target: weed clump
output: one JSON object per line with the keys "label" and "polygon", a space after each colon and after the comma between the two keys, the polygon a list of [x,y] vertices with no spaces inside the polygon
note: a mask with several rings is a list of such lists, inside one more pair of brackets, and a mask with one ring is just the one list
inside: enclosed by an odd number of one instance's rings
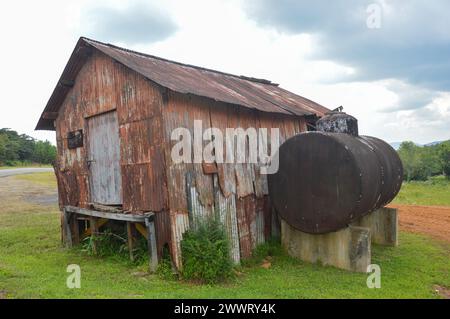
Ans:
{"label": "weed clump", "polygon": [[[126,232],[121,233],[117,233],[108,228],[101,232],[84,238],[81,249],[89,255],[101,257],[111,257],[120,259],[125,261],[129,261],[129,254],[130,254],[127,242]],[[148,260],[147,251],[147,243],[145,239],[139,237],[136,241],[133,250],[134,261],[132,263],[137,265],[142,264]]]}
{"label": "weed clump", "polygon": [[181,245],[183,267],[182,270],[182,278],[190,280],[194,280],[209,284],[213,284],[232,276],[233,265],[229,253],[229,242],[223,226],[216,218],[210,218],[200,223],[195,227],[187,231],[184,235]]}

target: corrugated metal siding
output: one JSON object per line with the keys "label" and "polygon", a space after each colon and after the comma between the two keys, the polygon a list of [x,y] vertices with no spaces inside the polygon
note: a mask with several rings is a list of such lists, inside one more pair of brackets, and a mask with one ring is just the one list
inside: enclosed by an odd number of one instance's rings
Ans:
{"label": "corrugated metal siding", "polygon": [[221,222],[224,226],[229,240],[230,246],[230,254],[232,259],[235,264],[239,264],[240,260],[240,254],[239,237],[237,221],[236,210],[236,205],[235,196],[225,197],[220,189],[217,176],[216,175],[214,179],[215,185],[215,210]]}
{"label": "corrugated metal siding", "polygon": [[[197,179],[195,178],[193,172],[188,171],[186,176],[188,203],[189,218],[189,222],[190,226],[194,228],[209,218],[213,216],[214,208],[214,204],[208,205],[204,205],[201,200],[199,190],[201,187],[196,185],[195,183]],[[198,172],[195,172],[196,177]]]}
{"label": "corrugated metal siding", "polygon": [[[224,225],[230,241],[231,256],[236,264],[242,258],[250,257],[253,249],[272,235],[277,235],[277,230],[272,230],[272,225],[277,225],[268,198],[267,176],[259,174],[259,168],[254,164],[230,164],[218,163],[218,174],[203,174],[200,164],[192,164],[188,163],[176,164],[172,163],[170,156],[170,151],[177,141],[170,141],[170,135],[173,129],[181,127],[188,128],[193,138],[193,130],[194,120],[203,120],[203,131],[210,126],[220,128],[224,133],[226,128],[233,128],[240,127],[245,129],[250,127],[261,128],[267,128],[270,142],[270,128],[277,126],[280,130],[280,137],[283,141],[287,138],[300,132],[306,130],[306,123],[304,118],[297,118],[244,110],[234,106],[208,100],[203,98],[187,96],[169,90],[167,94],[167,105],[164,112],[165,132],[167,140],[165,153],[166,157],[169,203],[173,225],[173,256],[177,266],[181,266],[181,254],[179,242],[183,233],[189,226],[194,227],[197,222],[210,215],[213,209]],[[233,149],[223,149],[224,156]],[[213,108],[210,103],[216,104]]]}
{"label": "corrugated metal siding", "polygon": [[[306,129],[306,123],[304,118],[246,110],[233,105],[195,96],[186,95],[164,89],[99,53],[94,53],[81,70],[73,89],[69,91],[56,123],[58,150],[58,183],[60,191],[60,202],[64,205],[86,206],[90,200],[85,147],[68,150],[66,137],[68,132],[80,129],[87,130],[85,117],[117,109],[119,124],[124,208],[132,212],[155,211],[158,251],[161,255],[164,244],[168,244],[175,264],[181,266],[180,242],[183,234],[195,220],[215,212],[224,223],[230,240],[232,258],[236,262],[251,255],[252,248],[277,232],[277,219],[268,203],[266,175],[259,175],[259,168],[253,164],[218,164],[218,174],[204,174],[201,164],[172,164],[170,153],[175,141],[169,140],[172,130],[179,127],[186,127],[193,133],[194,119],[203,120],[203,130],[211,126],[224,130],[228,127],[261,127],[266,128],[279,127],[282,140]],[[233,149],[224,149],[224,156]]]}
{"label": "corrugated metal siding", "polygon": [[[162,131],[162,92],[160,87],[149,85],[148,80],[99,52],[91,55],[79,72],[74,86],[67,94],[56,123],[56,129],[58,150],[57,173],[60,204],[87,207],[90,201],[89,186],[89,171],[86,161],[87,157],[86,148],[89,142],[87,131],[86,118],[113,110],[117,110],[120,138],[121,166],[123,185],[123,209],[136,213],[153,210],[156,214],[157,247],[160,255],[165,244],[171,244],[171,221],[169,217],[167,193],[164,147],[164,135]],[[84,146],[76,149],[68,149],[67,140],[67,132],[84,129]]]}
{"label": "corrugated metal siding", "polygon": [[[164,87],[183,94],[192,94],[197,96],[206,97],[214,100],[241,106],[258,111],[294,115],[314,115],[321,116],[329,110],[319,104],[278,87],[269,81],[254,79],[242,76],[238,76],[194,66],[184,64],[128,50],[111,45],[84,38],[80,38],[61,77],[60,82],[73,81],[86,60],[92,52],[98,50],[152,81]],[[44,112],[57,112],[66,95],[70,91],[66,85],[58,84],[45,108]],[[41,117],[36,129],[53,129],[52,121]]]}
{"label": "corrugated metal siding", "polygon": [[170,245],[171,251],[172,259],[176,267],[180,268],[182,264],[181,251],[181,240],[183,239],[183,235],[189,228],[189,216],[187,213],[183,213],[179,212],[179,213],[170,211],[171,226],[172,224],[171,231],[172,236],[171,241],[171,247]]}

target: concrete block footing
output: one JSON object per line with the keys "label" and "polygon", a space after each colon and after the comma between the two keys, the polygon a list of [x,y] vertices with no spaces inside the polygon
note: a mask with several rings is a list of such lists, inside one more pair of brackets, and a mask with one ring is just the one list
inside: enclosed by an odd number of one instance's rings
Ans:
{"label": "concrete block footing", "polygon": [[361,218],[345,228],[332,233],[322,234],[310,234],[299,231],[288,224],[283,220],[281,222],[281,234],[282,244],[287,250],[289,255],[311,263],[320,263],[355,272],[366,272],[368,267],[371,263],[371,243],[396,246],[398,242],[397,237],[398,222],[396,209],[388,208],[382,208]]}

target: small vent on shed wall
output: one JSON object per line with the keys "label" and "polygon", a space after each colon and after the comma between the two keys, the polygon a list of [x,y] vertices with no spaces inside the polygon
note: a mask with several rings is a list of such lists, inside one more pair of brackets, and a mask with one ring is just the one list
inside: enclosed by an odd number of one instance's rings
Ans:
{"label": "small vent on shed wall", "polygon": [[68,142],[68,148],[71,149],[73,149],[84,146],[83,145],[83,130],[80,129],[80,130],[68,132],[67,136]]}

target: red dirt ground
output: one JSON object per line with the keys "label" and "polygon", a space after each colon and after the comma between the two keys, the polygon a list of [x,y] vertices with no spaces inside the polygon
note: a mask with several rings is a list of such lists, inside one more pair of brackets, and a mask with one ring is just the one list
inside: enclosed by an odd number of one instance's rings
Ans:
{"label": "red dirt ground", "polygon": [[400,230],[416,233],[425,234],[430,236],[450,243],[450,207],[432,206],[402,205],[392,204],[388,207],[397,208],[399,213],[399,222]]}

